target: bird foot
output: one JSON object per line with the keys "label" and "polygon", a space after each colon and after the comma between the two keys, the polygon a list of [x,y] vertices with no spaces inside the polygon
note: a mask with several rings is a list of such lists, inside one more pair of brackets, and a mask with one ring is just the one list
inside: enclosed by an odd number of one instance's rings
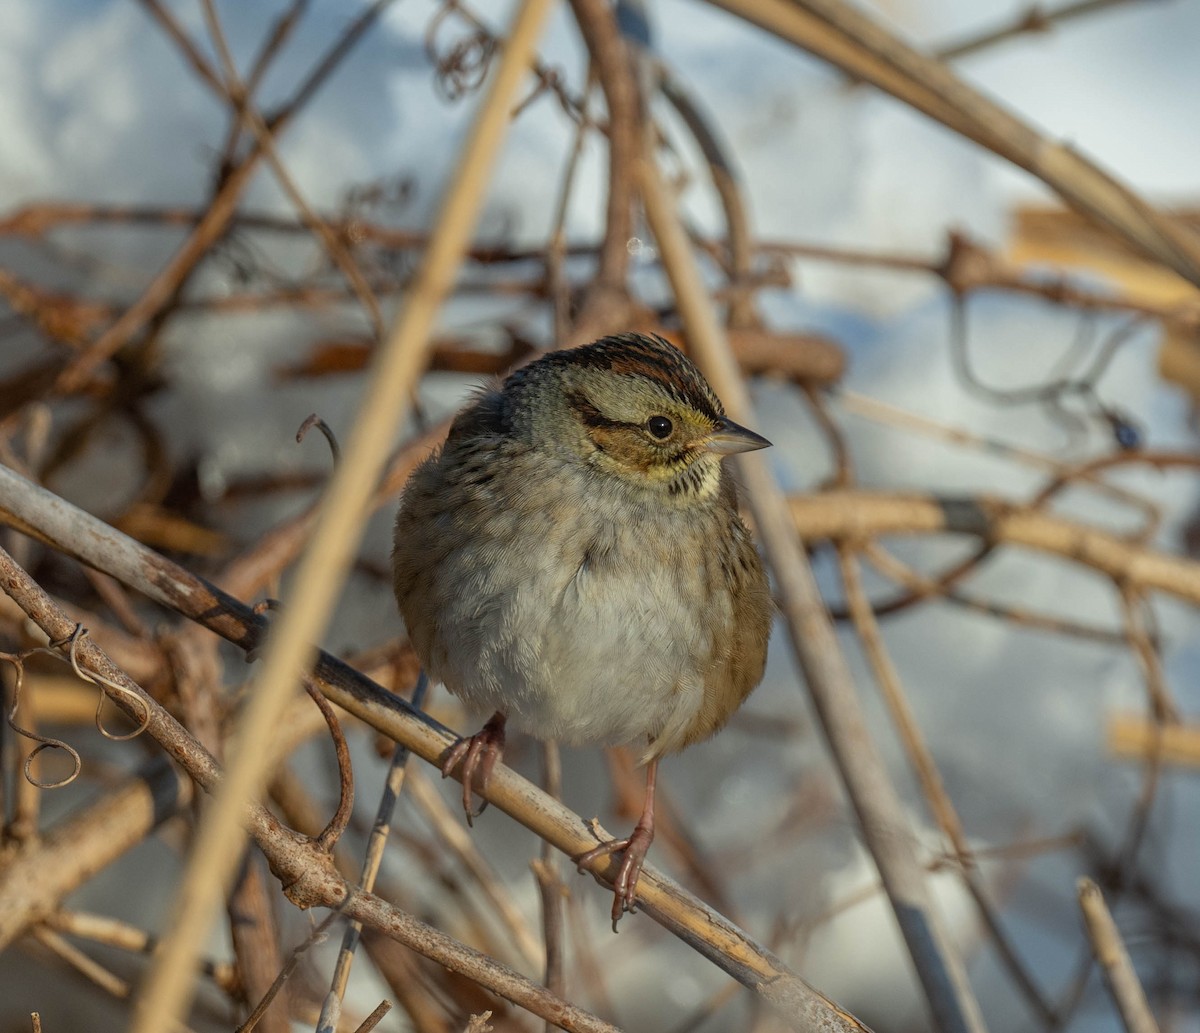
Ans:
{"label": "bird foot", "polygon": [[584,873],[587,866],[599,858],[621,852],[622,857],[614,883],[614,898],[611,915],[613,932],[617,932],[618,922],[625,912],[633,913],[635,909],[637,884],[650,846],[654,837],[653,821],[647,822],[643,819],[636,826],[628,838],[604,842],[575,859],[579,872]]}
{"label": "bird foot", "polygon": [[487,800],[482,800],[478,811],[472,809],[471,796],[477,785],[480,790],[486,789],[493,769],[502,753],[505,742],[505,715],[497,712],[488,721],[480,731],[473,736],[461,739],[448,751],[441,768],[443,778],[450,776],[458,765],[462,763],[463,806],[468,825],[473,827],[473,821],[487,808]]}

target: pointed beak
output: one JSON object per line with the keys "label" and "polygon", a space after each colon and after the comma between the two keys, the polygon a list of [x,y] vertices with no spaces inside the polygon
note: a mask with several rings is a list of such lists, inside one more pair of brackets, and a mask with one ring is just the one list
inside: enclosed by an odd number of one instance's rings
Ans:
{"label": "pointed beak", "polygon": [[771,446],[771,442],[760,435],[739,425],[726,417],[722,417],[714,432],[708,439],[705,446],[709,452],[722,456],[751,451]]}

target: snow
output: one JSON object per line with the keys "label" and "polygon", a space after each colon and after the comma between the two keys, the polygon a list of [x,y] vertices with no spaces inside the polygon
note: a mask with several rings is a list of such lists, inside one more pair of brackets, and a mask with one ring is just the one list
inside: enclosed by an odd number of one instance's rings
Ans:
{"label": "snow", "polygon": [[[930,122],[710,6],[684,0],[649,5],[654,47],[703,105],[737,158],[754,226],[764,236],[938,256],[955,226],[988,243],[1004,241],[1014,204],[1047,195],[1034,180]],[[1139,670],[1121,649],[1052,637],[940,604],[889,621],[884,629],[926,735],[980,844],[1055,833],[1090,823],[1118,829],[1139,785],[1105,755],[1104,726],[1111,712],[1140,707]],[[120,0],[1,0],[0,7],[0,207],[57,199],[203,205],[226,130],[226,114],[139,5]],[[1200,136],[1194,132],[1200,7],[1181,3],[1131,4],[960,61],[961,73],[1056,138],[1066,139],[1155,200],[1195,198]],[[763,308],[773,326],[834,332],[852,355],[847,387],[972,431],[1068,458],[1110,447],[1095,425],[1081,443],[1037,407],[998,408],[964,391],[950,366],[946,300],[934,279],[797,260],[797,288],[764,295]],[[472,108],[444,101],[433,87],[423,41],[432,3],[397,4],[282,139],[285,163],[315,207],[336,208],[354,185],[403,173],[416,185],[403,225],[425,224],[448,174]],[[305,315],[269,314],[222,320],[180,319],[166,339],[166,363],[178,392],[161,415],[173,419],[173,449],[197,454],[211,484],[284,464],[318,466],[326,457],[289,443],[296,426],[314,407],[342,428],[353,418],[359,382],[345,380],[314,403],[307,385],[268,388],[271,370],[314,332]],[[715,853],[778,812],[777,798],[814,779],[838,795],[816,734],[750,751],[746,735],[735,729],[665,766],[664,779]],[[806,973],[819,987],[891,1029],[918,1028],[921,1014],[901,951],[874,933],[892,922],[878,897],[828,926],[808,944]],[[573,128],[550,97],[541,97],[516,121],[490,193],[480,233],[535,246],[547,233]],[[861,478],[869,486],[944,492],[1022,493],[1041,482],[1026,469],[845,414]],[[785,887],[789,907],[814,916],[872,876],[841,815],[822,832],[779,851],[729,885],[751,930],[765,937]],[[971,304],[971,350],[983,379],[1009,386],[1043,379],[1076,330],[1077,319],[1045,304],[991,295]],[[1114,627],[1118,614],[1112,588],[1059,562],[1007,555],[971,584],[981,594]],[[1186,402],[1157,378],[1155,332],[1147,328],[1121,347],[1099,393],[1143,424],[1150,445],[1191,447]],[[822,441],[789,391],[769,384],[758,391],[765,433],[778,443],[777,468],[793,489],[813,483],[828,471]],[[899,31],[930,45],[1015,14],[1013,3],[900,0],[876,6]],[[317,2],[262,91],[267,109],[288,95],[297,78],[361,4]],[[1034,905],[990,871],[1016,910],[1015,937],[1037,957],[1044,984],[1062,985],[1074,965],[1069,920],[1052,936],[1028,916]],[[1200,813],[1184,782],[1171,796],[1167,859],[1175,900],[1200,907],[1188,869]],[[145,234],[122,233],[90,286],[129,297],[164,254]],[[1193,611],[1162,607],[1168,676],[1188,710],[1197,703]],[[569,238],[592,239],[603,225],[604,152],[587,146],[568,220]],[[766,683],[748,707],[755,713],[810,718],[780,633]],[[1162,541],[1177,549],[1176,530],[1196,498],[1189,480],[1138,471],[1121,482],[1151,492],[1168,513]],[[665,1029],[712,990],[707,967],[664,947],[679,973],[669,1010],[645,1004]],[[348,601],[331,638],[365,645],[392,604],[376,585]],[[242,68],[278,6],[223,4],[229,37]],[[542,48],[577,93],[582,83],[581,48],[563,5]],[[607,805],[595,759],[573,757],[567,774],[594,776],[567,797],[585,815]],[[1054,858],[1030,862],[1017,879],[1046,882],[1069,904],[1072,867]],[[913,806],[914,822],[926,822],[884,718],[872,703],[873,727]],[[721,219],[700,170],[685,201],[695,221],[716,233]],[[287,201],[263,171],[249,194],[248,206],[287,212]],[[519,844],[509,874],[523,879],[528,844],[494,828],[476,829],[483,842]],[[985,958],[974,967],[986,1003],[1003,999],[1004,979]],[[903,557],[935,568],[950,554],[944,544],[907,544]],[[976,935],[969,909],[952,893],[945,906],[968,944]],[[441,380],[429,389],[434,409],[451,407],[467,385]],[[488,313],[453,304],[442,317],[446,326],[479,326]],[[1092,497],[1071,500],[1086,519],[1124,519]],[[998,1004],[993,1030],[1023,1028],[1029,1016]],[[379,561],[385,556],[386,519],[373,525],[366,547]],[[195,8],[171,7],[197,40],[205,37]],[[27,260],[26,252],[6,241],[0,255],[6,264]],[[638,971],[648,999],[658,973]],[[662,282],[648,271],[640,281],[648,295]],[[205,272],[205,286],[221,288],[222,271]],[[77,244],[98,239],[76,230],[63,238]],[[499,26],[505,5],[487,11]]]}

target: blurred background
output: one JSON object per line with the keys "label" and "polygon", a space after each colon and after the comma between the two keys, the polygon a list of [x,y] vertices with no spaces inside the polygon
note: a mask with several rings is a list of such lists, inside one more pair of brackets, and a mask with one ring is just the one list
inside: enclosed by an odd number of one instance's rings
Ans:
{"label": "blurred background", "polygon": [[[827,493],[841,508],[808,543],[880,755],[904,800],[935,893],[991,1030],[1123,1028],[1094,964],[1076,900],[1076,879],[1088,875],[1102,886],[1162,1029],[1200,1030],[1200,899],[1193,874],[1200,824],[1189,723],[1197,708],[1196,588],[1159,592],[1135,564],[1119,577],[1064,544],[872,525],[873,504],[903,497],[954,512],[951,500],[993,500],[1029,517],[1097,531],[1200,585],[1193,407],[1200,384],[1199,294],[1185,267],[1084,215],[966,120],[952,128],[714,2],[663,0],[597,7],[622,30],[659,137],[658,152],[753,396],[774,469],[806,534],[804,499]],[[311,507],[332,467],[324,441],[295,433],[314,411],[344,440],[356,414],[371,359],[413,273],[514,6],[506,3],[328,0],[206,5],[185,0],[2,0],[0,71],[0,461],[249,602],[286,596],[291,555],[258,548]],[[783,629],[776,628],[766,681],[721,736],[663,764],[657,864],[772,950],[817,989],[880,1031],[929,1029],[929,1014]],[[588,52],[589,2],[556,6],[489,185],[473,247],[440,314],[431,360],[397,450],[450,415],[475,385],[539,351],[637,327],[687,344],[654,239],[636,202],[611,198],[609,85]],[[1200,5],[1186,0],[1107,0],[1032,7],[1006,0],[882,0],[850,9],[940,63],[939,90],[964,82],[1000,104],[1028,132],[1093,161],[1191,242],[1198,221]],[[22,926],[0,965],[0,1030],[25,1030],[38,1010],[47,1031],[124,1029],[151,936],[165,923],[194,817],[188,808]],[[414,762],[397,813],[379,891],[436,926],[540,981],[544,955],[535,835],[493,809],[465,836],[455,786]],[[564,997],[629,1031],[771,1031],[792,1028],[711,963],[639,914],[608,931],[609,893],[559,862],[566,903]],[[186,683],[215,699],[219,735],[251,672],[235,650],[189,635],[185,622],[25,535],[3,529],[3,545],[155,696],[187,719]],[[81,753],[81,777],[61,789],[32,792],[19,773],[29,746],[5,729],[5,859],[50,841],[64,815],[96,805],[155,748],[104,740],[91,725],[95,691],[43,657],[28,661],[23,718]],[[541,1029],[535,1018],[415,955],[356,964],[342,1028],[353,1030],[383,996],[403,997],[379,1029],[457,1031],[486,1009],[496,1030]],[[387,556],[395,494],[376,511],[323,646],[407,697],[417,674],[391,594]],[[563,802],[622,828],[640,809],[641,775],[621,751],[563,750]],[[206,978],[189,1026],[233,1030],[258,999],[229,919],[207,947],[218,978]],[[272,785],[272,806],[291,824],[333,810],[339,782],[328,743],[310,735]],[[265,1029],[313,1028],[340,936],[307,950]],[[359,803],[342,849],[360,857],[392,749],[347,717]],[[280,959],[311,929],[252,855]],[[848,616],[844,570],[827,540],[851,537],[882,640]],[[267,150],[232,102],[224,46],[274,142]],[[0,606],[0,649],[13,654],[36,643],[20,611]],[[539,745],[517,739],[505,759],[535,781],[543,777]],[[462,732],[477,722],[437,689],[427,709]],[[917,774],[915,754],[937,765],[944,798]],[[56,777],[65,761],[43,754],[38,771]]]}

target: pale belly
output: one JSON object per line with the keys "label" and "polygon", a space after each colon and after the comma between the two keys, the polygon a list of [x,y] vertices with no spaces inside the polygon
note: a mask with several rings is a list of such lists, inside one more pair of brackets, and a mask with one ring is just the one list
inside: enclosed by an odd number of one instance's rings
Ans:
{"label": "pale belly", "polygon": [[[505,711],[512,726],[538,737],[572,743],[631,743],[640,747],[653,737],[664,743],[676,740],[701,705],[712,645],[695,616],[704,576],[702,564],[684,562],[680,536],[669,525],[644,538],[591,516],[586,533],[579,527],[536,521],[538,528],[522,527],[533,547],[505,564],[473,564],[466,554],[455,555],[442,571],[463,590],[451,591],[442,583],[442,617],[432,652],[430,673],[478,712]],[[597,545],[584,559],[581,537]]]}

